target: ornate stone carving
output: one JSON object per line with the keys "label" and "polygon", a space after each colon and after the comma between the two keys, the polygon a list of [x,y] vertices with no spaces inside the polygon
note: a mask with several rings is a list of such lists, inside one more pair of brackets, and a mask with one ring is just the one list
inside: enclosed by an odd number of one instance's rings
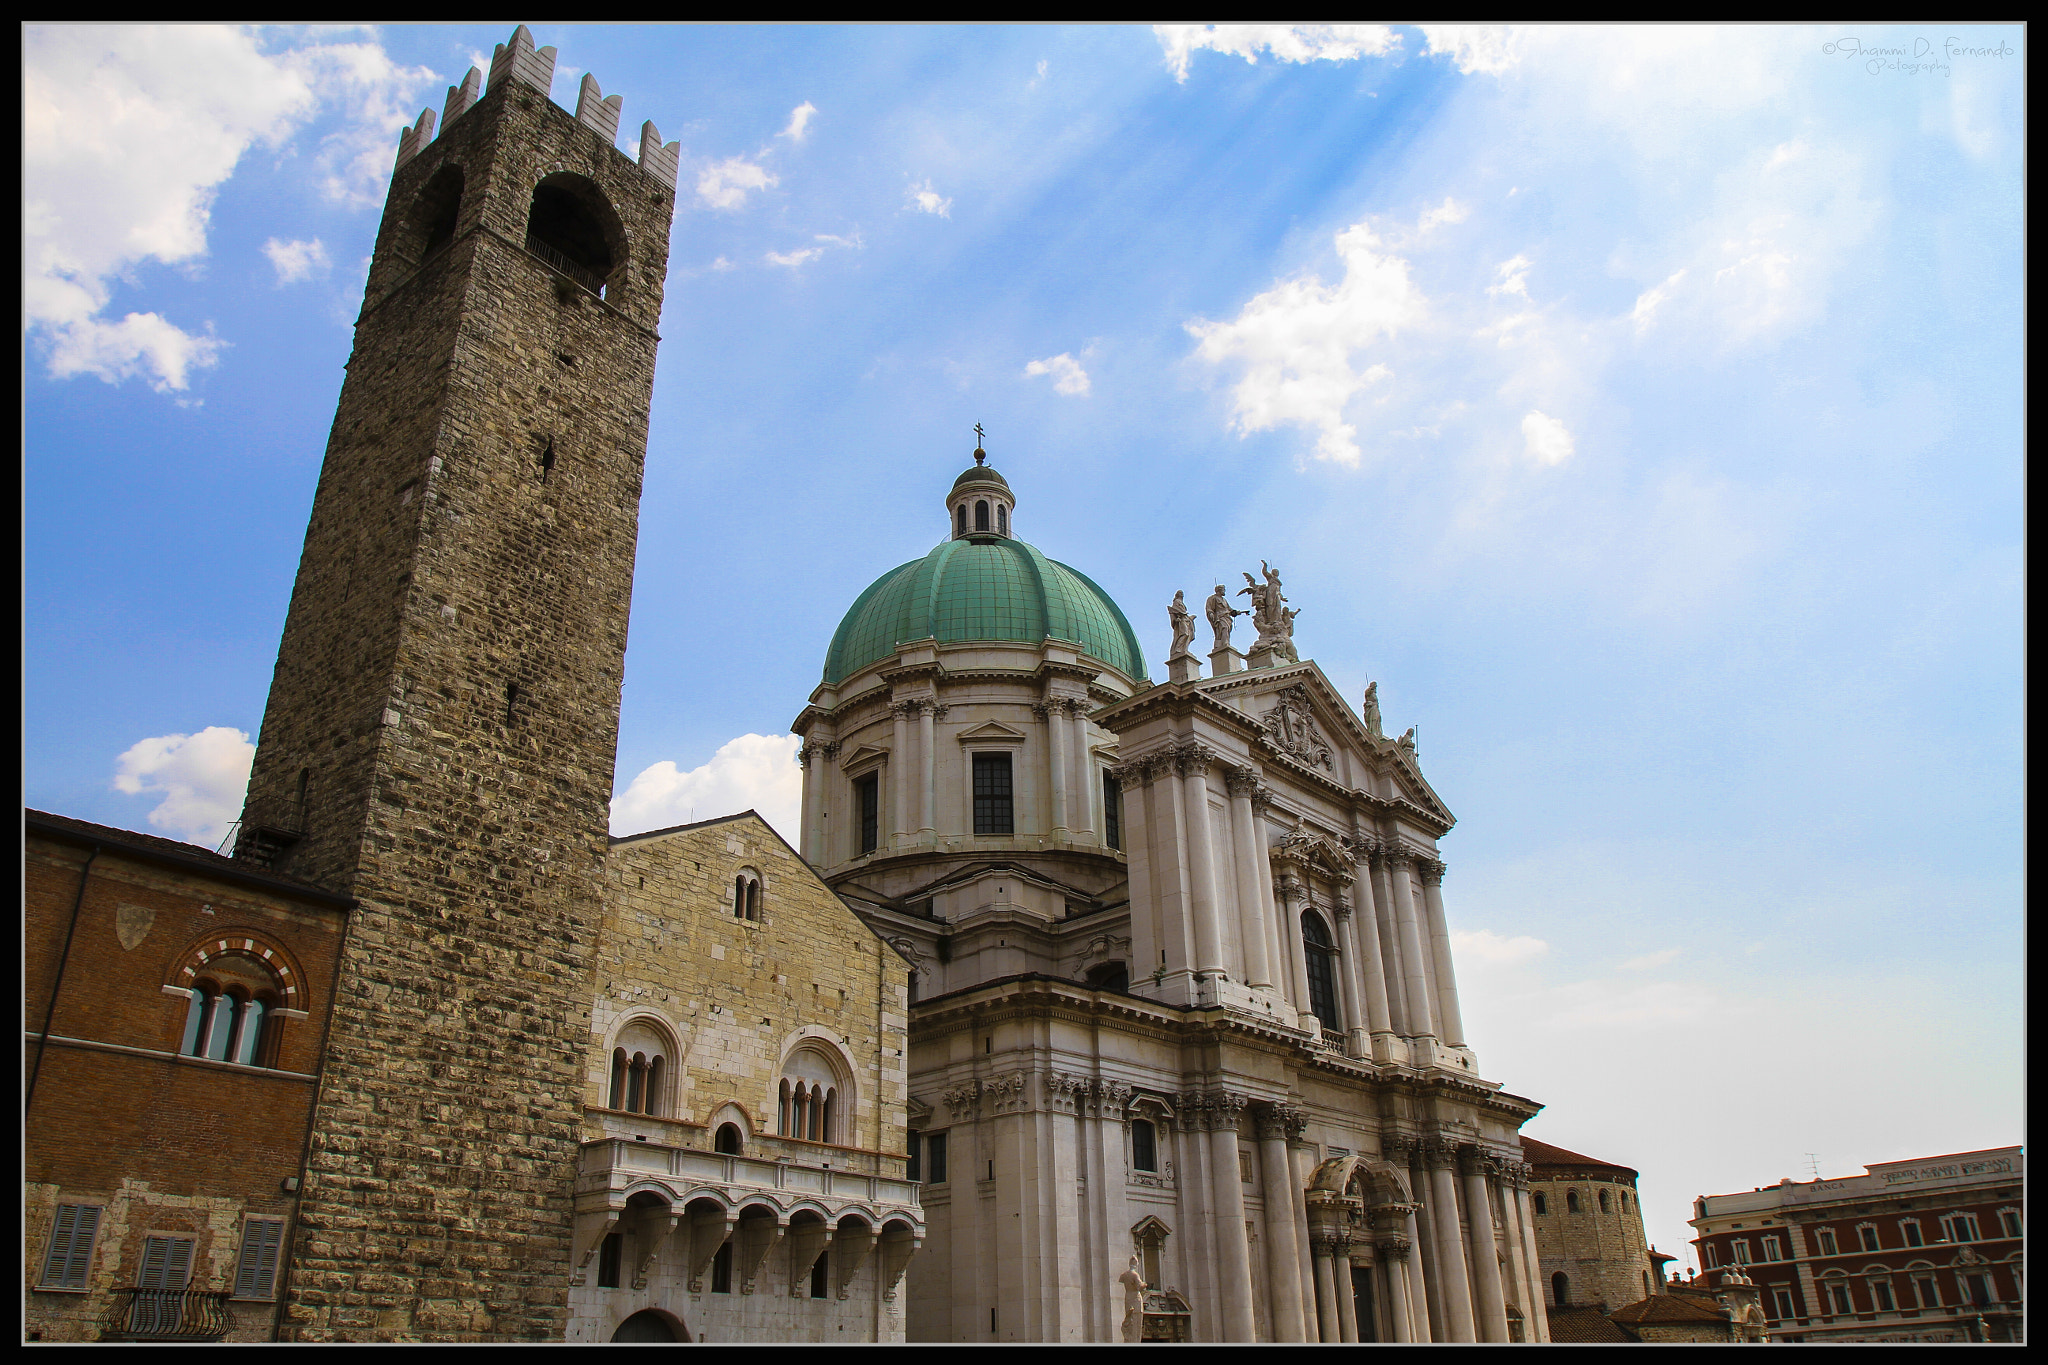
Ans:
{"label": "ornate stone carving", "polygon": [[951,708],[946,705],[933,703],[928,706],[935,721],[943,721]]}
{"label": "ornate stone carving", "polygon": [[1407,1238],[1402,1236],[1389,1236],[1376,1239],[1375,1246],[1380,1254],[1397,1262],[1407,1262],[1411,1253],[1411,1244]]}
{"label": "ornate stone carving", "polygon": [[964,1085],[945,1091],[942,1098],[951,1110],[956,1120],[965,1116],[978,1107],[982,1086],[978,1080],[971,1080]]}
{"label": "ornate stone carving", "polygon": [[1247,766],[1225,765],[1224,771],[1227,790],[1233,797],[1240,796],[1251,798],[1259,791],[1259,781],[1260,775],[1256,769]]}
{"label": "ornate stone carving", "polygon": [[1190,739],[1178,742],[1172,746],[1172,760],[1178,773],[1184,777],[1205,775],[1211,763],[1216,761],[1216,754],[1199,741]]}
{"label": "ornate stone carving", "polygon": [[1383,740],[1382,719],[1377,693],[1377,681],[1368,684],[1362,701],[1361,714],[1368,735],[1375,740]]}
{"label": "ornate stone carving", "polygon": [[1425,1165],[1432,1169],[1455,1170],[1459,1158],[1459,1146],[1455,1140],[1438,1137],[1423,1139],[1417,1146]]}
{"label": "ornate stone carving", "polygon": [[1440,888],[1447,865],[1439,861],[1427,858],[1419,858],[1417,862],[1418,870],[1425,885]]}
{"label": "ornate stone carving", "polygon": [[1291,641],[1295,613],[1282,606],[1288,600],[1283,594],[1279,572],[1262,560],[1263,586],[1248,572],[1243,574],[1248,586],[1237,594],[1252,598],[1254,624],[1259,634],[1253,648],[1254,653],[1267,652],[1274,662],[1291,663],[1299,660]]}
{"label": "ornate stone carving", "polygon": [[1412,762],[1417,756],[1416,726],[1411,726],[1401,737],[1398,742],[1399,746],[1407,755]]}
{"label": "ornate stone carving", "polygon": [[1196,628],[1194,618],[1185,605],[1184,591],[1177,590],[1168,609],[1170,626],[1172,631],[1172,644],[1169,659],[1194,658],[1191,647]]}
{"label": "ornate stone carving", "polygon": [[1213,634],[1212,653],[1228,650],[1235,617],[1252,613],[1234,608],[1229,603],[1225,585],[1217,584],[1213,595],[1205,602],[1205,612]]}
{"label": "ornate stone carving", "polygon": [[1031,704],[1030,709],[1035,718],[1041,721],[1047,721],[1057,708],[1055,704],[1044,702]]}
{"label": "ornate stone carving", "polygon": [[804,744],[800,749],[798,755],[801,766],[808,766],[813,756],[827,763],[838,755],[841,745],[835,741],[821,741]]}
{"label": "ornate stone carving", "polygon": [[1266,713],[1261,724],[1269,740],[1281,751],[1311,767],[1334,772],[1333,748],[1316,723],[1306,688],[1298,684],[1281,690],[1273,708]]}

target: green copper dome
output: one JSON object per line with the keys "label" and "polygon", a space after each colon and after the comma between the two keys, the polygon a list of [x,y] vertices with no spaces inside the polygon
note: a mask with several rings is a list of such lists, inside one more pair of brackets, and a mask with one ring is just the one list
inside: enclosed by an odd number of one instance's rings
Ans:
{"label": "green copper dome", "polygon": [[1079,571],[1046,558],[1033,546],[1014,538],[976,538],[945,541],[920,560],[907,563],[880,577],[859,596],[836,630],[824,666],[824,683],[837,684],[860,669],[893,655],[898,644],[932,637],[943,644],[977,641],[1008,641],[1037,645],[1047,638],[1071,643],[1135,681],[1147,677],[1140,646],[1123,613],[1105,592]]}

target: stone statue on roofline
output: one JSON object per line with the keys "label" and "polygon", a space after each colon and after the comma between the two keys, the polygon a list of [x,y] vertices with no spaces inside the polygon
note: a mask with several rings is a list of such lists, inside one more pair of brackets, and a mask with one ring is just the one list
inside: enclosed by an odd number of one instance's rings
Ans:
{"label": "stone statue on roofline", "polygon": [[1194,619],[1184,603],[1184,591],[1177,591],[1168,609],[1173,638],[1170,658],[1192,657],[1191,647],[1196,628]]}
{"label": "stone statue on roofline", "polygon": [[1297,612],[1287,610],[1279,572],[1262,559],[1261,566],[1265,581],[1262,585],[1249,572],[1243,573],[1248,586],[1238,594],[1251,596],[1254,622],[1258,635],[1252,651],[1252,666],[1261,667],[1277,663],[1299,662],[1291,640],[1293,619]]}
{"label": "stone statue on roofline", "polygon": [[1377,694],[1377,682],[1369,682],[1365,691],[1362,706],[1362,718],[1368,735],[1375,739],[1384,739],[1382,717]]}
{"label": "stone statue on roofline", "polygon": [[1236,609],[1229,603],[1225,586],[1219,583],[1205,605],[1206,616],[1213,632],[1212,653],[1229,649],[1235,616],[1252,614],[1247,611]]}

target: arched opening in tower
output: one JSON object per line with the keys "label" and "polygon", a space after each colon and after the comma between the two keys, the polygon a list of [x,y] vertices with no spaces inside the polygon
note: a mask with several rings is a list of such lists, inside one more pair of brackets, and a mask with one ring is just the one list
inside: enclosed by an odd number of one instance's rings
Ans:
{"label": "arched opening in tower", "polygon": [[530,252],[595,293],[602,294],[624,256],[623,231],[599,187],[582,176],[564,172],[548,176],[536,186],[529,215],[526,246]]}

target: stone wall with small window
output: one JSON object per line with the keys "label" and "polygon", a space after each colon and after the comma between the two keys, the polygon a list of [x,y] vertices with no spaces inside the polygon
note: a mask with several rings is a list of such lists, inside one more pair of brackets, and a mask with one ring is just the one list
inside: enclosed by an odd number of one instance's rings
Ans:
{"label": "stone wall with small window", "polygon": [[[24,1330],[35,1340],[96,1340],[108,1333],[148,1338],[165,1317],[164,1294],[224,1295],[224,1340],[270,1340],[278,1287],[301,1171],[337,954],[348,915],[347,901],[177,842],[29,813],[24,854],[25,1071],[34,1079],[24,1126]],[[139,1316],[130,1311],[140,1290],[157,1298]]]}

